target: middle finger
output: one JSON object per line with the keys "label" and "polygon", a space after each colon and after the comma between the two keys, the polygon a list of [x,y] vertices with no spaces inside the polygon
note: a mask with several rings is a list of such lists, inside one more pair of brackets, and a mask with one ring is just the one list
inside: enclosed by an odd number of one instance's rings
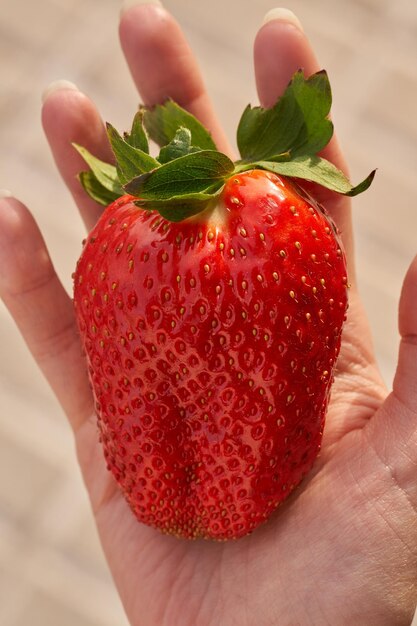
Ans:
{"label": "middle finger", "polygon": [[171,15],[160,4],[135,4],[122,12],[120,26],[120,38],[122,47],[134,81],[145,104],[151,106],[171,98],[198,118],[211,132],[218,149],[228,154],[232,153],[229,144],[220,126],[205,88],[199,67],[180,27]]}

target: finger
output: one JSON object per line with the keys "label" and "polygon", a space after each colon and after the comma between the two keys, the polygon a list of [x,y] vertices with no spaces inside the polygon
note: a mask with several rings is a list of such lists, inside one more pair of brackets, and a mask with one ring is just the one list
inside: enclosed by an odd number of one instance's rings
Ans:
{"label": "finger", "polygon": [[414,521],[417,504],[417,332],[417,256],[409,268],[403,285],[399,309],[399,329],[401,338],[398,363],[393,385],[393,392],[387,399],[381,409],[369,423],[365,432],[370,445],[391,475],[393,484],[405,496],[404,507],[411,507]]}
{"label": "finger", "polygon": [[206,92],[202,77],[193,54],[178,24],[166,10],[158,4],[135,4],[122,12],[120,26],[120,38],[122,47],[134,81],[145,104],[152,105],[171,98],[198,118],[210,130],[219,149],[230,154],[230,147],[215,116],[211,102]]}
{"label": "finger", "polygon": [[56,275],[41,234],[32,216],[24,205],[12,197],[0,199],[0,295],[10,312],[30,350],[68,416],[73,427],[77,428],[93,411],[92,396],[88,381],[85,360],[81,353],[81,349],[75,321],[72,302]]}
{"label": "finger", "polygon": [[[254,48],[254,58],[256,81],[260,102],[265,107],[273,106],[288,84],[295,71],[302,68],[307,76],[321,69],[314,53],[298,19],[291,11],[280,9],[274,9],[266,15],[264,24],[259,31],[256,38]],[[320,187],[314,187],[314,196],[328,209],[342,233],[342,237],[348,256],[351,281],[353,278],[353,240],[350,207],[350,199]],[[322,153],[322,156],[330,161],[347,174],[348,170],[336,138],[334,136],[329,144]]]}
{"label": "finger", "polygon": [[399,312],[399,329],[401,338],[398,364],[393,387],[394,393],[407,408],[415,412],[417,411],[417,256],[410,267],[406,275],[404,282],[400,301]]}
{"label": "finger", "polygon": [[[265,107],[272,107],[287,86],[293,75],[299,68],[303,69],[306,77],[322,69],[306,36],[298,19],[291,11],[284,9],[274,9],[266,14],[264,24],[259,31],[255,40],[254,51],[255,74],[258,92],[261,104]],[[344,171],[348,169],[335,138],[334,137],[323,154]]]}
{"label": "finger", "polygon": [[114,158],[108,142],[106,131],[100,116],[94,104],[71,83],[64,81],[58,81],[50,86],[45,92],[42,113],[42,124],[57,166],[80,211],[81,216],[88,231],[92,228],[101,214],[101,207],[86,194],[77,177],[80,172],[88,169],[87,165],[72,145],[73,141],[83,146],[100,159],[111,163]]}
{"label": "finger", "polygon": [[[376,364],[371,336],[364,312],[359,297],[355,278],[350,200],[345,197],[326,190],[315,185],[312,189],[313,195],[326,207],[339,228],[347,256],[349,281],[352,285],[349,296],[350,305],[347,322],[344,328],[342,345],[335,375],[335,382],[332,392],[332,400],[324,436],[321,462],[325,463],[332,449],[333,444],[338,442],[345,434],[356,428],[361,428],[377,410],[385,396],[385,390]],[[295,71],[302,68],[307,76],[321,69],[313,51],[298,19],[291,11],[275,9],[268,13],[265,22],[256,36],[254,51],[255,70],[259,97],[262,105],[270,108],[286,88]],[[347,168],[337,141],[334,137],[321,154],[347,174]]]}
{"label": "finger", "polygon": [[9,310],[29,348],[67,415],[76,436],[77,453],[85,481],[95,510],[112,497],[116,490],[116,483],[106,468],[101,447],[99,443],[92,395],[88,380],[85,359],[81,352],[81,346],[76,326],[72,302],[56,275],[41,234],[32,216],[24,205],[13,198],[1,198],[0,203],[0,295]]}

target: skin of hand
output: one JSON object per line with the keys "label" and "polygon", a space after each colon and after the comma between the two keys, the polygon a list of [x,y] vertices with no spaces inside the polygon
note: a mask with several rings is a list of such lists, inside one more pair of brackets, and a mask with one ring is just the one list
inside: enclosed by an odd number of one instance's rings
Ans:
{"label": "skin of hand", "polygon": [[[350,305],[321,453],[311,474],[265,525],[244,539],[223,543],[177,540],[138,523],[106,468],[98,438],[91,392],[77,334],[72,302],[56,274],[40,232],[28,209],[13,197],[0,199],[0,294],[69,419],[74,432],[79,461],[90,498],[103,548],[130,623],[134,626],[270,626],[323,625],[390,626],[410,624],[417,598],[417,259],[413,262],[405,278],[399,309],[400,348],[398,366],[392,392],[388,394],[378,372],[365,315],[356,288],[349,199],[322,190],[318,193],[342,232],[350,269]],[[121,44],[134,81],[145,104],[155,104],[170,96],[201,119],[211,130],[220,149],[231,152],[215,116],[191,51],[176,21],[158,4],[134,5],[122,14],[120,26]],[[103,123],[93,103],[78,90],[63,87],[50,93],[43,104],[42,121],[56,164],[80,211],[87,229],[92,228],[101,210],[83,192],[75,176],[85,166],[70,144],[78,142],[103,159],[112,159]],[[260,28],[254,46],[255,73],[260,103],[267,107],[274,103],[297,68],[303,67],[307,75],[320,69],[301,26],[284,16],[269,21]],[[323,155],[347,172],[336,139],[332,140]]]}

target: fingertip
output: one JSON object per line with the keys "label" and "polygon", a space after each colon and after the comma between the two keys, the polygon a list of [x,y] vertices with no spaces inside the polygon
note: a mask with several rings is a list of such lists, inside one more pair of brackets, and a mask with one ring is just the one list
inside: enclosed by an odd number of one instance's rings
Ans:
{"label": "fingertip", "polygon": [[[307,76],[318,70],[318,64],[303,30],[301,26],[296,25],[298,18],[294,17],[297,21],[273,17],[265,21],[257,33],[254,44],[254,53],[255,75],[258,93],[262,106],[268,108],[274,105],[289,83],[294,73],[302,68]],[[272,16],[276,14],[273,9]]]}
{"label": "fingertip", "polygon": [[43,105],[49,97],[56,92],[69,90],[70,91],[79,91],[78,87],[72,82],[65,79],[60,79],[50,83],[44,90],[41,97],[42,103]]}
{"label": "fingertip", "polygon": [[408,268],[405,278],[405,282],[409,282],[413,285],[417,287],[417,255],[416,255],[411,262]]}
{"label": "fingertip", "polygon": [[145,71],[148,63],[154,63],[154,57],[158,57],[165,49],[171,48],[171,42],[183,44],[183,37],[179,38],[180,32],[179,26],[171,14],[161,4],[146,3],[144,4],[135,4],[122,12],[119,24],[119,36],[122,47],[129,65],[139,65]]}
{"label": "fingertip", "polygon": [[[41,113],[42,123],[45,131],[49,131],[56,128],[60,130],[60,134],[65,132],[70,123],[77,122],[81,123],[87,114],[88,117],[95,114],[94,106],[90,99],[71,82],[63,80],[52,82],[44,91],[42,97],[42,109]],[[70,83],[74,87],[67,87]]]}
{"label": "fingertip", "polygon": [[14,232],[20,223],[22,219],[26,218],[29,211],[23,203],[15,197],[12,194],[9,190],[1,190],[0,195],[0,242],[2,243],[7,239],[7,235]]}
{"label": "fingertip", "polygon": [[0,256],[4,257],[9,253],[11,249],[26,243],[27,235],[28,231],[32,231],[36,226],[34,219],[28,208],[18,199],[11,195],[9,196],[0,198]]}
{"label": "fingertip", "polygon": [[175,22],[173,18],[160,2],[128,2],[123,5],[120,13],[119,30],[119,35],[123,50],[127,46],[134,45],[134,41],[140,32],[144,37],[151,36],[154,32],[158,33],[162,22],[168,25]]}
{"label": "fingertip", "polygon": [[93,101],[85,94],[76,88],[68,88],[67,81],[57,81],[52,89],[47,90],[47,96],[43,105],[41,115],[42,125],[58,169],[69,190],[77,203],[84,221],[88,229],[92,227],[101,213],[101,208],[90,198],[86,195],[79,182],[78,177],[79,172],[86,169],[85,162],[73,147],[73,143],[79,143],[98,158],[109,163],[114,162],[114,156],[110,147],[104,123]]}
{"label": "fingertip", "polygon": [[126,14],[132,9],[139,6],[150,6],[163,7],[161,0],[124,0],[121,7],[120,14],[121,18]]}
{"label": "fingertip", "polygon": [[290,10],[286,8],[273,8],[266,13],[263,20],[263,25],[267,24],[271,22],[279,22],[287,26],[292,26],[303,32],[304,30],[301,22],[297,16]]}
{"label": "fingertip", "polygon": [[94,108],[90,99],[72,82],[63,79],[52,82],[45,88],[42,95],[41,121],[45,133],[49,141],[51,140],[55,143],[60,138],[65,137],[69,132],[73,132],[73,127],[83,126],[83,119],[88,118],[89,125],[92,123],[90,118]]}
{"label": "fingertip", "polygon": [[50,261],[44,241],[34,218],[28,208],[19,200],[12,196],[0,199],[0,291],[3,297],[7,294],[12,294],[23,286],[28,275],[33,273],[36,268],[44,267],[45,262],[49,265]]}
{"label": "fingertip", "polygon": [[[101,119],[93,103],[84,93],[77,89],[67,88],[63,85],[65,81],[57,81],[54,87],[46,89],[41,112],[41,118],[42,126],[58,167],[67,183],[69,183],[67,176],[68,165],[75,161],[78,168],[82,166],[82,160],[79,155],[73,154],[72,142],[76,142],[85,145],[96,140],[97,136],[103,139],[104,129]],[[75,175],[76,171],[71,171],[71,179]]]}

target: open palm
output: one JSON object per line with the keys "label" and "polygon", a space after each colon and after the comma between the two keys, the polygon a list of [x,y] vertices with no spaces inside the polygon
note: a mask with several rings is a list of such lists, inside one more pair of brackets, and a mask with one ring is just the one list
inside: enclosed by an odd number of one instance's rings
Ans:
{"label": "open palm", "polygon": [[[417,261],[412,265],[405,280],[400,308],[401,349],[394,390],[388,397],[375,364],[369,332],[356,289],[349,201],[324,191],[323,200],[341,230],[349,260],[351,284],[350,307],[328,415],[322,451],[311,474],[265,525],[246,538],[220,544],[200,541],[192,542],[168,537],[137,522],[105,466],[98,438],[92,398],[76,329],[72,303],[56,275],[40,233],[29,211],[14,198],[2,199],[0,215],[0,293],[67,414],[75,433],[78,454],[104,550],[128,616],[133,626],[182,626],[345,625],[409,625],[417,599],[417,288]],[[134,6],[123,14],[120,29],[122,46],[133,77],[145,104],[154,104],[170,96],[196,115],[211,130],[219,149],[231,152],[217,123],[193,57],[177,24],[165,10],[155,4]],[[77,141],[105,160],[112,159],[103,124],[92,102],[68,84],[48,94],[43,107],[43,125],[58,167],[90,229],[99,216],[99,208],[85,195],[74,176],[84,166],[70,144]],[[303,66],[307,75],[319,69],[304,33],[292,23],[278,18],[261,27],[255,42],[255,69],[260,102],[265,106],[273,105],[295,70]],[[326,150],[326,157],[347,171],[334,138]]]}

